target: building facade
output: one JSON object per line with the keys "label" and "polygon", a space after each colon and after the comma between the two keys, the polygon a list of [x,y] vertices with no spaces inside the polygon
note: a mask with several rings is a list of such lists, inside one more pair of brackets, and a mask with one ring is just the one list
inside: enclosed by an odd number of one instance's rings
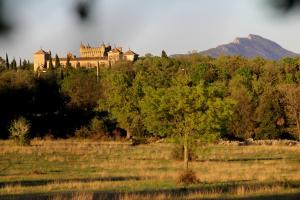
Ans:
{"label": "building facade", "polygon": [[[124,53],[121,47],[113,48],[109,45],[102,44],[98,47],[92,47],[88,45],[81,44],[79,50],[80,54],[78,58],[69,52],[66,58],[59,58],[59,63],[61,67],[65,67],[69,61],[69,65],[75,68],[82,67],[91,68],[96,67],[101,65],[108,67],[120,61],[124,61],[133,62],[138,59],[138,54],[135,53],[130,49]],[[46,70],[51,65],[51,61],[54,68],[58,66],[56,66],[55,57],[52,56],[50,51],[47,52],[41,49],[34,54],[34,71],[42,70]]]}

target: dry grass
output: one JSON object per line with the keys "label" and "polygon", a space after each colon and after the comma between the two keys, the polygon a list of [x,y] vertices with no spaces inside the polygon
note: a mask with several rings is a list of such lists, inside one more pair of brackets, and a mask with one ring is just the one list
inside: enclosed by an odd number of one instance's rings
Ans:
{"label": "dry grass", "polygon": [[130,194],[126,194],[122,196],[121,195],[120,200],[160,200],[173,199],[175,198],[170,195],[163,194],[155,195],[144,195]]}
{"label": "dry grass", "polygon": [[[72,195],[71,200],[93,200],[93,194],[91,193],[76,193]],[[65,197],[62,195],[58,195],[54,197],[53,196],[52,200],[69,200],[69,198]]]}
{"label": "dry grass", "polygon": [[[15,145],[13,141],[0,141],[0,195],[7,195],[33,193],[54,193],[68,191],[74,192],[73,196],[78,195],[90,195],[94,192],[101,191],[130,192],[123,195],[120,199],[173,199],[169,194],[165,193],[154,195],[143,195],[130,193],[137,191],[154,191],[175,190],[181,187],[175,183],[182,169],[182,162],[171,160],[172,144],[152,144],[133,147],[128,143],[114,142],[102,142],[87,140],[34,140],[29,147]],[[280,192],[291,192],[298,191],[298,187],[290,188],[286,185],[276,184],[283,182],[295,182],[300,183],[300,146],[245,146],[211,145],[197,149],[198,160],[189,164],[201,182],[190,187],[210,187],[210,189],[192,192],[185,196],[191,199],[204,196],[211,198],[217,198],[225,194],[230,194],[236,196],[248,196],[262,193],[269,194]],[[232,189],[224,191],[219,188],[220,184]],[[249,187],[249,183],[260,186],[258,187]],[[232,187],[232,183],[240,184]]]}

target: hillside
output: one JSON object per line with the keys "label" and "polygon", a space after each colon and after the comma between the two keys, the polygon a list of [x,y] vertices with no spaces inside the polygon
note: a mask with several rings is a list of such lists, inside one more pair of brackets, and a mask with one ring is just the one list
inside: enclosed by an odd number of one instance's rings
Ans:
{"label": "hillside", "polygon": [[228,44],[217,46],[219,47],[209,49],[205,51],[200,52],[200,54],[207,55],[214,57],[217,57],[221,55],[239,55],[244,56],[248,58],[257,57],[262,57],[266,59],[274,60],[278,60],[285,57],[295,57],[300,55],[285,49],[275,42],[257,35],[250,34],[247,38],[237,38],[232,42]]}

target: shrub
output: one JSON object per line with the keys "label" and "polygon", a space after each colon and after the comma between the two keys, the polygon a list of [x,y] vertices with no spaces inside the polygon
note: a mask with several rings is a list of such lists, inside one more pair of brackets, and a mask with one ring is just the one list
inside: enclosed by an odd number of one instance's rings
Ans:
{"label": "shrub", "polygon": [[75,133],[75,137],[80,138],[88,138],[91,134],[90,130],[86,127],[84,126],[83,126],[78,129],[76,129]]}
{"label": "shrub", "polygon": [[90,121],[90,130],[93,132],[97,133],[101,133],[106,132],[106,129],[104,121],[96,117],[94,118]]}
{"label": "shrub", "polygon": [[195,172],[192,170],[189,169],[184,171],[179,175],[177,182],[180,184],[187,185],[191,184],[195,184],[199,183],[199,181],[197,177]]}
{"label": "shrub", "polygon": [[30,130],[31,126],[30,122],[23,117],[19,117],[18,119],[12,121],[12,122],[10,126],[9,131],[11,135],[11,139],[12,138],[16,140],[18,144],[23,145],[30,145]]}

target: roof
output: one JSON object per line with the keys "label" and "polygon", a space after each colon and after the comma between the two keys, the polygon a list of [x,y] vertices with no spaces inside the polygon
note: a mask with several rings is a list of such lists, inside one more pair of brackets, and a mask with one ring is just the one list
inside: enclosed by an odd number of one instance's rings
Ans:
{"label": "roof", "polygon": [[115,48],[113,49],[109,52],[116,53],[122,53],[122,52],[119,48]]}
{"label": "roof", "polygon": [[139,55],[137,54],[131,50],[129,49],[126,53],[125,51],[125,55]]}
{"label": "roof", "polygon": [[41,49],[34,54],[48,54],[42,49]]}
{"label": "roof", "polygon": [[[70,58],[70,61],[96,61],[105,60],[108,58],[104,57],[76,57],[74,58]],[[65,61],[68,59],[66,58],[60,58],[60,61]],[[52,60],[54,61],[55,59],[53,58]]]}

